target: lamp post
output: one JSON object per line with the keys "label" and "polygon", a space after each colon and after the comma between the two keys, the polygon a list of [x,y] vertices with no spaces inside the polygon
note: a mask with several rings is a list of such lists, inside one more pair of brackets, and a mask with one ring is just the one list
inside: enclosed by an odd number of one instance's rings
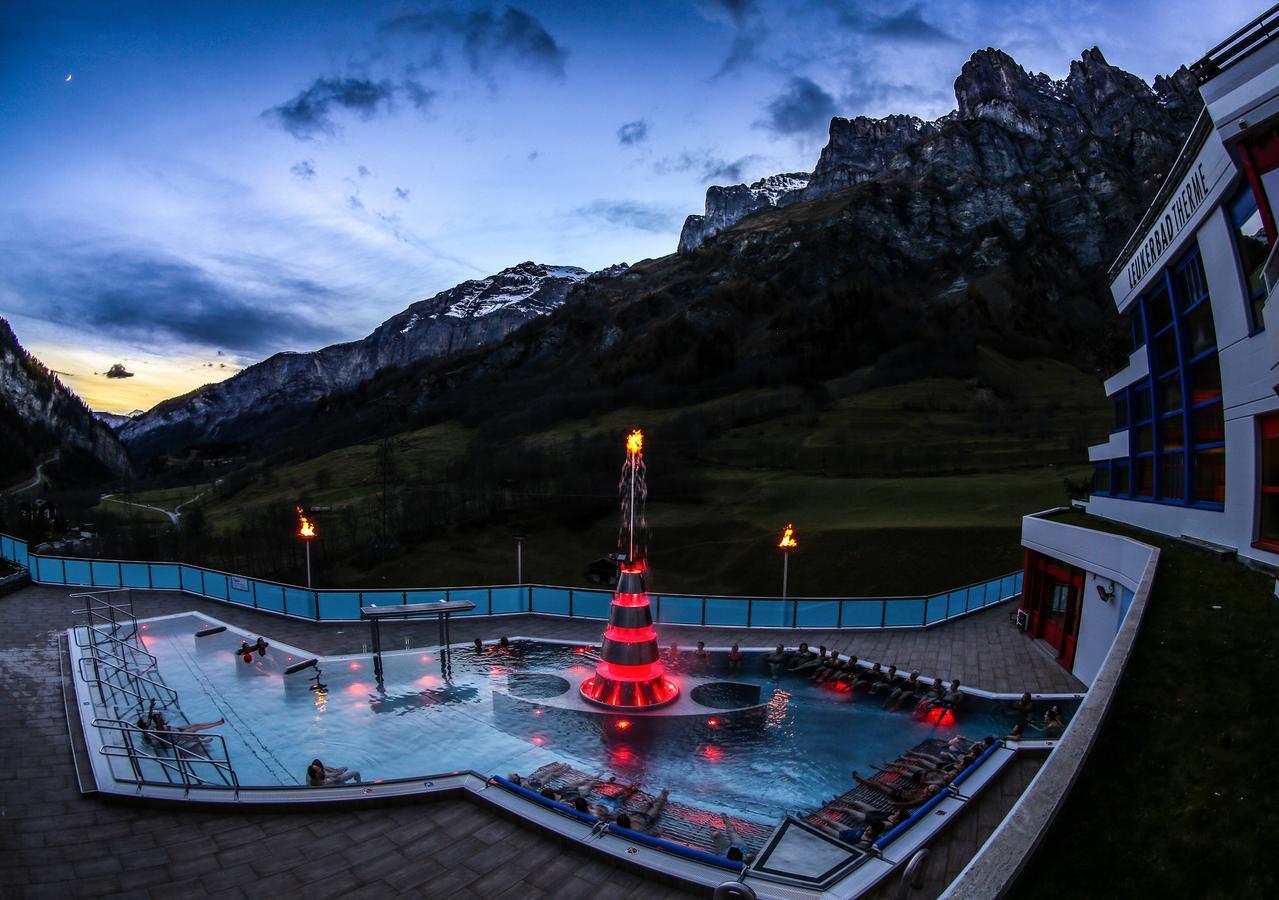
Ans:
{"label": "lamp post", "polygon": [[522,571],[522,545],[525,539],[525,535],[515,535],[514,537],[517,547],[517,584],[523,584]]}
{"label": "lamp post", "polygon": [[310,547],[311,541],[318,535],[313,522],[308,519],[301,507],[295,507],[299,518],[299,525],[298,536],[303,540],[306,551],[307,590],[312,590]]}
{"label": "lamp post", "polygon": [[792,524],[788,523],[783,532],[778,546],[783,552],[783,558],[784,562],[783,569],[782,599],[788,599],[788,580],[789,558],[790,552],[799,546],[794,536],[794,529]]}

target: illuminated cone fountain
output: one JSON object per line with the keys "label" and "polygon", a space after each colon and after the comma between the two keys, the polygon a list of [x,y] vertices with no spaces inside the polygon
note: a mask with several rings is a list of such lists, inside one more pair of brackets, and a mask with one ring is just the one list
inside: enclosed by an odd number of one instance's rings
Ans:
{"label": "illuminated cone fountain", "polygon": [[592,702],[619,709],[636,709],[660,706],[676,700],[679,686],[667,677],[659,656],[657,636],[654,630],[649,597],[645,586],[646,556],[642,541],[637,542],[637,505],[640,509],[638,523],[640,530],[644,527],[642,508],[645,498],[642,431],[636,430],[626,438],[627,455],[619,487],[623,514],[619,548],[626,551],[610,608],[609,623],[603,637],[600,662],[594,675],[581,684],[582,695]]}

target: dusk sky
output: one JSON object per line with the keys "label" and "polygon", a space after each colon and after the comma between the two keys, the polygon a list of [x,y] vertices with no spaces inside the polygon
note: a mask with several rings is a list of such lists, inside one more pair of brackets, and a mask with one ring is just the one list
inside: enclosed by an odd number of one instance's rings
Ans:
{"label": "dusk sky", "polygon": [[[1006,50],[1028,69],[1060,78],[1083,49],[1098,44],[1110,61],[1149,80],[1191,61],[1262,10],[1261,4],[1238,2],[879,2],[716,0],[478,3],[19,3],[0,9],[0,193],[0,311],[25,344],[97,409],[128,411],[221,378],[278,350],[305,350],[362,336],[411,302],[525,260],[593,268],[672,253],[685,215],[701,211],[705,187],[813,168],[832,115],[944,114],[955,107],[952,83],[971,51],[991,45]],[[109,380],[100,374],[120,362],[136,377]]]}

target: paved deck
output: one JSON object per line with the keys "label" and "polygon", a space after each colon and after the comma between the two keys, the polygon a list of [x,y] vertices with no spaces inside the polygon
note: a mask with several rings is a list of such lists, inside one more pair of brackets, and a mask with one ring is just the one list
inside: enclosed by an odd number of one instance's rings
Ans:
{"label": "paved deck", "polygon": [[[0,600],[0,897],[71,897],[304,896],[310,900],[338,896],[512,897],[681,897],[690,895],[505,819],[467,799],[437,799],[406,806],[361,810],[255,813],[146,807],[81,797],[76,788],[58,682],[57,635],[76,621],[69,589],[31,586]],[[1074,691],[1081,686],[1008,624],[1005,607],[924,632],[831,633],[662,627],[664,641],[759,644],[804,640],[995,690]],[[140,617],[193,610],[320,654],[359,652],[368,640],[367,626],[305,623],[177,594],[137,592],[134,603]],[[490,620],[457,620],[453,629],[454,640],[522,634],[578,640],[598,640],[600,624],[525,616]],[[384,646],[431,645],[438,638],[435,623],[383,624]],[[949,869],[978,837],[958,835]],[[1021,792],[1021,780],[993,793]],[[996,813],[965,816],[980,822]]]}

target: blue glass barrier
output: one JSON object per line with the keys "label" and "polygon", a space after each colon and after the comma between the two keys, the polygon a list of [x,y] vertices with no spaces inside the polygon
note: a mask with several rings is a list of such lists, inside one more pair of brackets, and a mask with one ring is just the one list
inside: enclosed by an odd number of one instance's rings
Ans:
{"label": "blue glass barrier", "polygon": [[360,619],[360,601],[358,592],[342,592],[322,591],[318,595],[320,618],[323,620]]}
{"label": "blue glass barrier", "polygon": [[205,570],[203,578],[203,584],[206,596],[225,601],[230,601],[228,585],[228,579],[225,574],[212,572]]}
{"label": "blue glass barrier", "polygon": [[403,592],[405,604],[411,604],[434,603],[445,601],[448,597],[448,592],[444,590],[408,590]]}
{"label": "blue glass barrier", "polygon": [[840,615],[840,600],[796,600],[796,624],[800,627],[838,627]]}
{"label": "blue glass barrier", "polygon": [[705,598],[705,624],[710,625],[728,625],[743,626],[747,625],[748,615],[751,611],[751,603],[750,599],[728,598]]}
{"label": "blue glass barrier", "polygon": [[146,589],[151,587],[150,570],[145,563],[120,563],[120,569],[121,579],[125,587]]}
{"label": "blue glass barrier", "polygon": [[492,588],[492,614],[501,614],[526,612],[528,608],[528,590],[521,587]]}
{"label": "blue glass barrier", "polygon": [[179,566],[181,586],[181,590],[201,596],[204,594],[202,580],[202,571],[196,568],[184,565]]}
{"label": "blue glass barrier", "polygon": [[657,605],[656,621],[675,624],[702,624],[702,599],[684,596],[660,595]]}
{"label": "blue glass barrier", "polygon": [[751,627],[790,627],[792,622],[794,601],[775,599],[753,599],[750,606]]}
{"label": "blue glass barrier", "polygon": [[88,560],[77,559],[63,559],[63,566],[64,575],[63,581],[67,584],[92,586],[92,570]]}
{"label": "blue glass barrier", "polygon": [[230,602],[247,606],[255,606],[252,583],[247,579],[240,576],[229,576],[228,581],[228,598]]}
{"label": "blue glass barrier", "polygon": [[285,603],[285,612],[291,615],[305,618],[314,619],[316,614],[315,603],[315,596],[313,592],[302,588],[286,587],[284,591]]}
{"label": "blue glass barrier", "polygon": [[465,588],[461,589],[449,589],[447,598],[452,601],[467,601],[475,604],[475,609],[469,612],[459,613],[454,615],[477,615],[481,616],[488,615],[489,593],[488,588]]}
{"label": "blue glass barrier", "polygon": [[65,583],[62,574],[61,560],[52,558],[34,557],[33,561],[35,565],[33,573],[36,581],[44,583],[59,584]]}
{"label": "blue glass barrier", "polygon": [[96,586],[121,587],[121,565],[115,562],[99,561],[90,561],[91,581]]}
{"label": "blue glass barrier", "polygon": [[568,589],[534,586],[532,590],[532,604],[534,612],[559,615],[569,615],[569,593]]}
{"label": "blue glass barrier", "polygon": [[581,617],[599,619],[608,619],[613,594],[604,592],[591,590],[575,590],[573,596],[573,612],[576,617]]}
{"label": "blue glass barrier", "polygon": [[944,594],[928,598],[926,602],[926,623],[931,624],[945,620],[947,616],[947,603],[948,595]]}
{"label": "blue glass barrier", "polygon": [[153,589],[181,590],[181,578],[180,573],[181,567],[177,564],[168,564],[150,563],[148,567]]}
{"label": "blue glass barrier", "polygon": [[905,626],[912,625],[917,626],[923,624],[925,600],[920,599],[898,598],[887,601],[883,622],[887,626]]}
{"label": "blue glass barrier", "polygon": [[843,627],[880,627],[884,612],[883,607],[883,602],[879,600],[843,600],[842,605],[842,616],[841,621]]}
{"label": "blue glass barrier", "polygon": [[285,612],[284,591],[282,586],[269,583],[255,581],[252,588],[256,596],[256,605],[258,609],[281,613]]}
{"label": "blue glass barrier", "polygon": [[404,605],[405,601],[404,591],[365,591],[360,594],[361,605],[366,607],[375,606],[380,607]]}

